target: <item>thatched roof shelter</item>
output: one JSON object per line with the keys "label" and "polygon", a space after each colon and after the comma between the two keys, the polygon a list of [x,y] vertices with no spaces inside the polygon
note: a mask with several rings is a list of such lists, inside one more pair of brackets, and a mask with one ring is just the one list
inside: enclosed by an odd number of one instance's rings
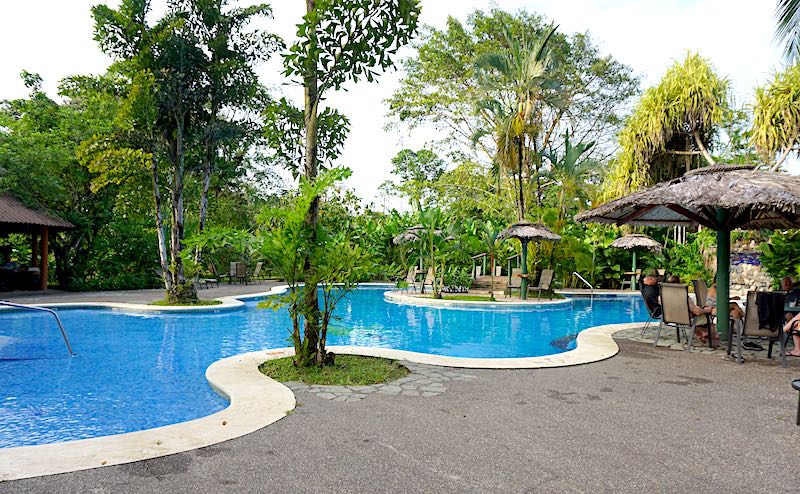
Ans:
{"label": "thatched roof shelter", "polygon": [[[420,239],[425,235],[426,235],[428,230],[421,225],[416,225],[409,228],[404,232],[395,236],[392,241],[395,245],[399,245],[410,242],[416,241]],[[442,230],[436,229],[433,233],[438,236],[442,236],[443,234]],[[451,234],[444,239],[450,241],[456,239]]]}
{"label": "thatched roof shelter", "polygon": [[[16,198],[8,194],[0,194],[0,237],[4,237],[10,234],[22,234],[29,235],[31,240],[31,254],[29,266],[33,268],[38,268],[40,273],[39,288],[43,290],[47,289],[49,270],[48,262],[49,250],[49,239],[50,233],[74,228],[74,225],[67,221],[38,210],[26,206]],[[0,263],[4,262],[8,259],[1,259]]]}
{"label": "thatched roof shelter", "polygon": [[643,234],[629,234],[614,240],[610,246],[611,248],[622,249],[626,250],[639,249],[651,250],[652,251],[659,252],[664,248],[660,243],[648,236]]}
{"label": "thatched roof shelter", "polygon": [[561,237],[542,224],[527,222],[524,221],[513,224],[498,234],[498,239],[516,238],[522,240],[527,240],[560,241]]}
{"label": "thatched roof shelter", "polygon": [[[775,172],[753,171],[753,165],[716,165],[690,171],[680,178],[658,184],[576,215],[575,220],[585,222],[654,226],[699,224],[715,230],[725,229],[800,228],[800,177]],[[718,207],[729,212],[722,219],[717,215]]]}
{"label": "thatched roof shelter", "polygon": [[395,245],[399,245],[410,242],[415,241],[419,239],[423,233],[424,229],[421,225],[416,225],[409,228],[404,232],[397,235],[393,238],[393,242]]}
{"label": "thatched roof shelter", "polygon": [[[729,321],[730,232],[735,229],[790,228],[800,228],[800,177],[775,172],[757,171],[751,165],[715,165],[691,171],[679,178],[661,183],[612,201],[591,210],[576,215],[575,220],[583,222],[662,226],[699,224],[717,231],[717,315],[719,321]],[[719,328],[721,336],[727,336],[728,326],[722,323]]]}

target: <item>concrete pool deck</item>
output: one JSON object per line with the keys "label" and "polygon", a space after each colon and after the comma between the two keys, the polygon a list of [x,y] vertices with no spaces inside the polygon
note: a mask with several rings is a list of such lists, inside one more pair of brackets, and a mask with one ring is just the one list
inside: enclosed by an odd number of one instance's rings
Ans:
{"label": "concrete pool deck", "polygon": [[800,455],[800,427],[793,425],[798,393],[791,391],[790,380],[800,375],[800,359],[792,359],[789,369],[758,363],[739,365],[707,354],[683,352],[620,340],[621,352],[614,358],[588,365],[538,370],[462,370],[476,378],[450,382],[446,393],[430,398],[372,393],[362,400],[346,403],[324,399],[298,389],[296,411],[272,425],[248,435],[213,446],[146,461],[66,474],[0,483],[0,493],[63,492],[394,492],[796,492],[792,476],[781,473]]}

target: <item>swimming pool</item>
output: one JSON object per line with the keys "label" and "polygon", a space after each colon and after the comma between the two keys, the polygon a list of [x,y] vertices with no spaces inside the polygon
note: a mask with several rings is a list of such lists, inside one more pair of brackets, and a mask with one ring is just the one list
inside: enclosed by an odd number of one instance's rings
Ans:
{"label": "swimming pool", "polygon": [[[228,402],[212,390],[203,376],[207,367],[218,359],[244,352],[288,345],[289,320],[284,311],[276,312],[255,308],[256,301],[248,301],[241,310],[200,313],[142,313],[89,309],[59,311],[78,356],[70,359],[49,315],[20,312],[0,313],[0,447],[41,444],[141,430],[189,420],[226,408]],[[647,320],[646,311],[639,297],[596,298],[590,308],[590,300],[577,298],[564,306],[524,309],[458,309],[399,305],[383,301],[384,288],[362,288],[348,295],[337,310],[339,318],[329,333],[328,344],[382,347],[448,356],[497,358],[549,355],[574,348],[574,333],[591,326]]]}

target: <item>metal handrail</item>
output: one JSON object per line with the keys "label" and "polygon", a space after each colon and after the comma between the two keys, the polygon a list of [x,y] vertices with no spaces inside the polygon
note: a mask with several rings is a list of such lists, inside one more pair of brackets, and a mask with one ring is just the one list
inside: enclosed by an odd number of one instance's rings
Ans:
{"label": "metal handrail", "polygon": [[21,309],[39,311],[50,313],[54,316],[68,350],[71,356],[76,356],[70,343],[64,327],[58,315],[54,310],[42,307],[18,304],[0,300],[0,305],[3,305]]}
{"label": "metal handrail", "polygon": [[590,283],[578,273],[577,272],[573,272],[573,276],[574,275],[586,284],[590,289],[590,304],[594,303],[593,302],[593,294],[594,288],[592,284]]}

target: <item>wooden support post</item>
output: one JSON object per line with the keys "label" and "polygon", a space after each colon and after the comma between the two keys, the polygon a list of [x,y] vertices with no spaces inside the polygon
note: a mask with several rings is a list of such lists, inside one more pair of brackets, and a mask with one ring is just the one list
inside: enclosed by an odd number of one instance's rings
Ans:
{"label": "wooden support post", "polygon": [[31,252],[30,267],[38,267],[38,235],[35,233],[31,233]]}
{"label": "wooden support post", "polygon": [[40,287],[41,290],[47,290],[48,282],[48,272],[49,240],[49,230],[47,226],[43,226],[41,232],[41,248]]}

